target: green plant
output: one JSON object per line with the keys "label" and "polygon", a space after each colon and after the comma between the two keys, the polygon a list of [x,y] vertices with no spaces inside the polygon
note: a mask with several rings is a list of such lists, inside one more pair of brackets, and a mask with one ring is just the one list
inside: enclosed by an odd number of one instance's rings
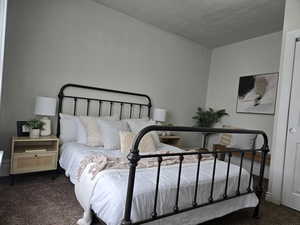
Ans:
{"label": "green plant", "polygon": [[26,127],[28,127],[30,129],[39,129],[43,130],[43,127],[45,123],[37,119],[33,119],[26,122]]}
{"label": "green plant", "polygon": [[196,122],[195,126],[198,127],[212,127],[215,123],[219,122],[222,117],[228,114],[225,109],[220,109],[222,110],[215,111],[211,108],[208,109],[210,110],[204,110],[200,107],[199,107],[196,113],[196,116],[193,117],[194,120],[196,120]]}

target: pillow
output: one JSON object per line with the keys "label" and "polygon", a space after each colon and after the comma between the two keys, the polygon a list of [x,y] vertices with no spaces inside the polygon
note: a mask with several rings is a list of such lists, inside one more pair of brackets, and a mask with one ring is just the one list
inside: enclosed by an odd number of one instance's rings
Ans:
{"label": "pillow", "polygon": [[77,141],[78,143],[85,144],[87,143],[87,134],[84,127],[77,116],[76,116],[65,114],[60,113],[59,115],[61,119],[60,122],[60,130],[61,128],[60,136],[60,140],[64,143],[68,142]]}
{"label": "pillow", "polygon": [[76,139],[77,143],[78,143],[82,144],[87,145],[87,141],[88,137],[87,131],[80,119],[77,117],[76,116],[77,120],[76,118],[77,132],[77,141]]}
{"label": "pillow", "polygon": [[[132,147],[134,138],[136,135],[135,133],[126,131],[121,131],[120,134],[120,140],[121,152],[124,153],[129,153]],[[148,152],[152,152],[156,151],[156,149],[155,144],[151,135],[152,134],[146,134],[142,139],[140,143],[139,144],[139,152],[142,153]]]}
{"label": "pillow", "polygon": [[[138,133],[144,128],[151,125],[155,125],[156,124],[155,121],[149,120],[151,121],[137,120],[128,120],[129,127],[131,131],[137,134]],[[155,144],[157,147],[161,145],[160,142],[159,137],[156,131],[151,131],[150,134],[151,134]]]}
{"label": "pillow", "polygon": [[98,120],[97,123],[99,125],[100,131],[102,135],[102,138],[105,150],[106,149],[120,149],[120,139],[119,132],[122,131],[129,131],[128,123],[125,121],[116,121],[102,120]]}
{"label": "pillow", "polygon": [[[80,121],[83,125],[87,134],[87,138],[86,139],[85,144],[92,147],[99,146],[103,146],[102,136],[98,126],[97,123],[98,120],[115,120],[119,119],[115,116],[96,117],[90,116],[80,116]],[[82,135],[78,135],[78,136],[82,138]]]}
{"label": "pillow", "polygon": [[76,119],[78,119],[74,116],[69,115],[60,113],[59,115],[60,117],[60,142],[63,143],[72,142],[77,140],[77,128]]}
{"label": "pillow", "polygon": [[[227,133],[220,135],[220,144],[225,145],[230,148],[247,149],[251,149],[254,145],[256,141],[257,135],[255,134],[225,134]],[[233,129],[242,129],[240,128],[234,127],[227,125],[223,125],[224,128]]]}
{"label": "pillow", "polygon": [[227,146],[231,148],[244,149],[249,149],[253,148],[257,135],[255,134],[232,134],[231,142],[229,146]]}
{"label": "pillow", "polygon": [[220,138],[219,143],[220,145],[224,145],[227,146],[231,144],[232,136],[232,134],[228,133],[223,133],[225,134],[220,134]]}

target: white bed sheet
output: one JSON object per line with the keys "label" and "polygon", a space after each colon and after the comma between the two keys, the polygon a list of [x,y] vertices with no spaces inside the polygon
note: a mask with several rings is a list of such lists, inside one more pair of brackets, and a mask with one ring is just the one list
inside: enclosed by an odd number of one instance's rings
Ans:
{"label": "white bed sheet", "polygon": [[[81,144],[74,142],[70,142],[62,145],[60,149],[60,153],[61,153],[59,161],[60,166],[65,170],[65,175],[70,178],[71,181],[74,185],[76,181],[77,183],[77,174],[80,164],[81,161],[87,156],[94,153],[98,153],[100,152],[106,156],[115,157],[121,156],[122,154],[119,149],[112,150],[110,149],[108,150],[103,147],[91,147]],[[181,151],[181,150],[173,146],[167,145],[162,143],[158,150],[160,150]]]}
{"label": "white bed sheet", "polygon": [[[100,218],[108,225],[119,225],[124,213],[125,200],[126,196],[128,176],[128,170],[119,169],[117,170],[108,170],[102,171],[94,190],[91,200],[91,207],[96,214]],[[150,224],[195,224],[206,221],[210,219],[222,216],[234,211],[244,208],[253,207],[257,206],[258,200],[255,194],[250,194],[197,209],[174,216],[153,222]],[[156,168],[148,168],[146,169],[138,169],[136,173],[134,195],[132,209],[132,220],[135,221],[145,219],[150,217],[153,209],[153,203],[156,180]],[[86,156],[95,152],[100,152],[108,156],[118,156],[121,154],[119,150],[106,150],[103,148],[93,148],[75,143],[67,143],[62,146],[61,151],[60,164],[73,183],[76,183],[77,172],[81,161]],[[157,211],[158,215],[170,212],[173,208],[175,199],[178,170],[178,165],[166,167],[162,167],[161,170]],[[194,194],[194,188],[196,168],[196,164],[183,164],[181,179],[181,185],[179,197],[179,208],[183,208],[191,206]],[[207,202],[210,191],[213,161],[201,161],[199,185],[197,202],[200,204]],[[217,161],[214,190],[214,199],[222,198],[224,192],[227,164],[221,161]],[[230,177],[228,191],[229,196],[235,194],[237,188],[239,167],[231,164]],[[243,169],[240,189],[243,193],[248,186],[249,174]],[[165,149],[179,151],[177,148],[167,145],[163,145],[159,150]]]}

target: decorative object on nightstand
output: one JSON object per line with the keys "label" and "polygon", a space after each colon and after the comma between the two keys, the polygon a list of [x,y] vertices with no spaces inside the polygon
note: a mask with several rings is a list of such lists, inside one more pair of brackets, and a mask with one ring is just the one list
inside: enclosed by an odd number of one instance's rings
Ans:
{"label": "decorative object on nightstand", "polygon": [[56,114],[56,100],[55,98],[45,97],[37,96],[39,97],[36,97],[35,109],[34,113],[37,115],[44,116],[39,120],[41,121],[45,124],[44,127],[44,128],[41,132],[41,136],[47,136],[51,135],[51,120],[47,117],[50,116],[55,116]]}
{"label": "decorative object on nightstand", "polygon": [[[172,134],[173,136],[172,131],[167,131],[165,132],[166,136],[172,136]],[[172,123],[167,123],[169,124],[167,124],[165,125],[171,127],[174,126]]]}
{"label": "decorative object on nightstand", "polygon": [[15,175],[36,172],[46,171],[57,170],[57,162],[59,146],[59,139],[54,136],[50,136],[46,137],[42,137],[33,139],[29,137],[13,137],[11,147],[11,162],[10,173],[12,180],[12,184],[14,183],[14,179]]}
{"label": "decorative object on nightstand", "polygon": [[[225,109],[220,109],[222,110],[215,111],[211,108],[208,109],[210,110],[204,110],[200,107],[198,107],[196,114],[192,119],[196,120],[195,127],[204,127],[208,128],[213,127],[214,124],[220,121],[220,120],[223,116],[228,115],[228,114]],[[207,133],[202,133],[203,137],[202,148],[206,148],[207,143],[209,135],[211,134]]]}
{"label": "decorative object on nightstand", "polygon": [[161,136],[159,137],[161,142],[165,144],[171,145],[176,147],[180,147],[181,146],[182,138],[179,136],[172,135],[170,136]]}
{"label": "decorative object on nightstand", "polygon": [[[166,120],[167,110],[159,108],[155,108],[153,112],[153,120],[156,121],[157,125],[162,125]],[[162,136],[166,136],[167,134],[166,132],[162,132],[160,133]]]}
{"label": "decorative object on nightstand", "polygon": [[30,129],[26,126],[27,122],[28,121],[18,121],[16,122],[17,124],[17,136],[21,137],[22,136],[29,136],[29,133]]}
{"label": "decorative object on nightstand", "polygon": [[42,131],[45,123],[44,122],[37,119],[33,119],[31,120],[30,120],[26,122],[26,126],[29,130],[29,134],[30,138],[38,138],[40,137],[41,129]]}

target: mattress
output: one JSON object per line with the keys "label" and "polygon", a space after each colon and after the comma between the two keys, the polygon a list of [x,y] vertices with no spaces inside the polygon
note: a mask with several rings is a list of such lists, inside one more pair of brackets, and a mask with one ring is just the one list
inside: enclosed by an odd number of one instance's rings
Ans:
{"label": "mattress", "polygon": [[[119,225],[123,217],[126,197],[128,177],[128,170],[124,169],[110,169],[102,171],[96,185],[90,202],[92,210],[108,225]],[[219,217],[243,208],[254,207],[259,203],[256,195],[252,193],[211,205],[193,210],[153,222],[150,224],[195,224]],[[150,218],[153,210],[157,168],[145,168],[137,170],[136,174],[131,217],[133,222],[145,219]],[[103,148],[88,147],[77,143],[66,143],[61,148],[60,166],[65,169],[66,176],[70,177],[71,182],[76,183],[77,174],[80,163],[85,157],[96,152],[100,152],[105,155],[110,156],[120,156],[122,153],[118,150],[107,150]],[[175,202],[176,191],[178,172],[178,164],[161,168],[160,180],[157,207],[157,214],[159,215],[172,212]],[[183,164],[182,168],[181,181],[179,196],[179,209],[192,206],[195,186],[196,164]],[[208,198],[210,194],[211,180],[213,168],[213,160],[201,161],[197,203],[200,204],[208,202]],[[225,180],[227,168],[227,163],[217,160],[213,198],[216,200],[223,197],[225,186]],[[228,191],[228,196],[236,194],[238,182],[239,167],[231,164],[230,169]],[[248,186],[249,174],[244,168],[242,172],[240,189],[241,193],[245,192]],[[183,151],[175,147],[167,145],[163,145],[157,150]]]}

